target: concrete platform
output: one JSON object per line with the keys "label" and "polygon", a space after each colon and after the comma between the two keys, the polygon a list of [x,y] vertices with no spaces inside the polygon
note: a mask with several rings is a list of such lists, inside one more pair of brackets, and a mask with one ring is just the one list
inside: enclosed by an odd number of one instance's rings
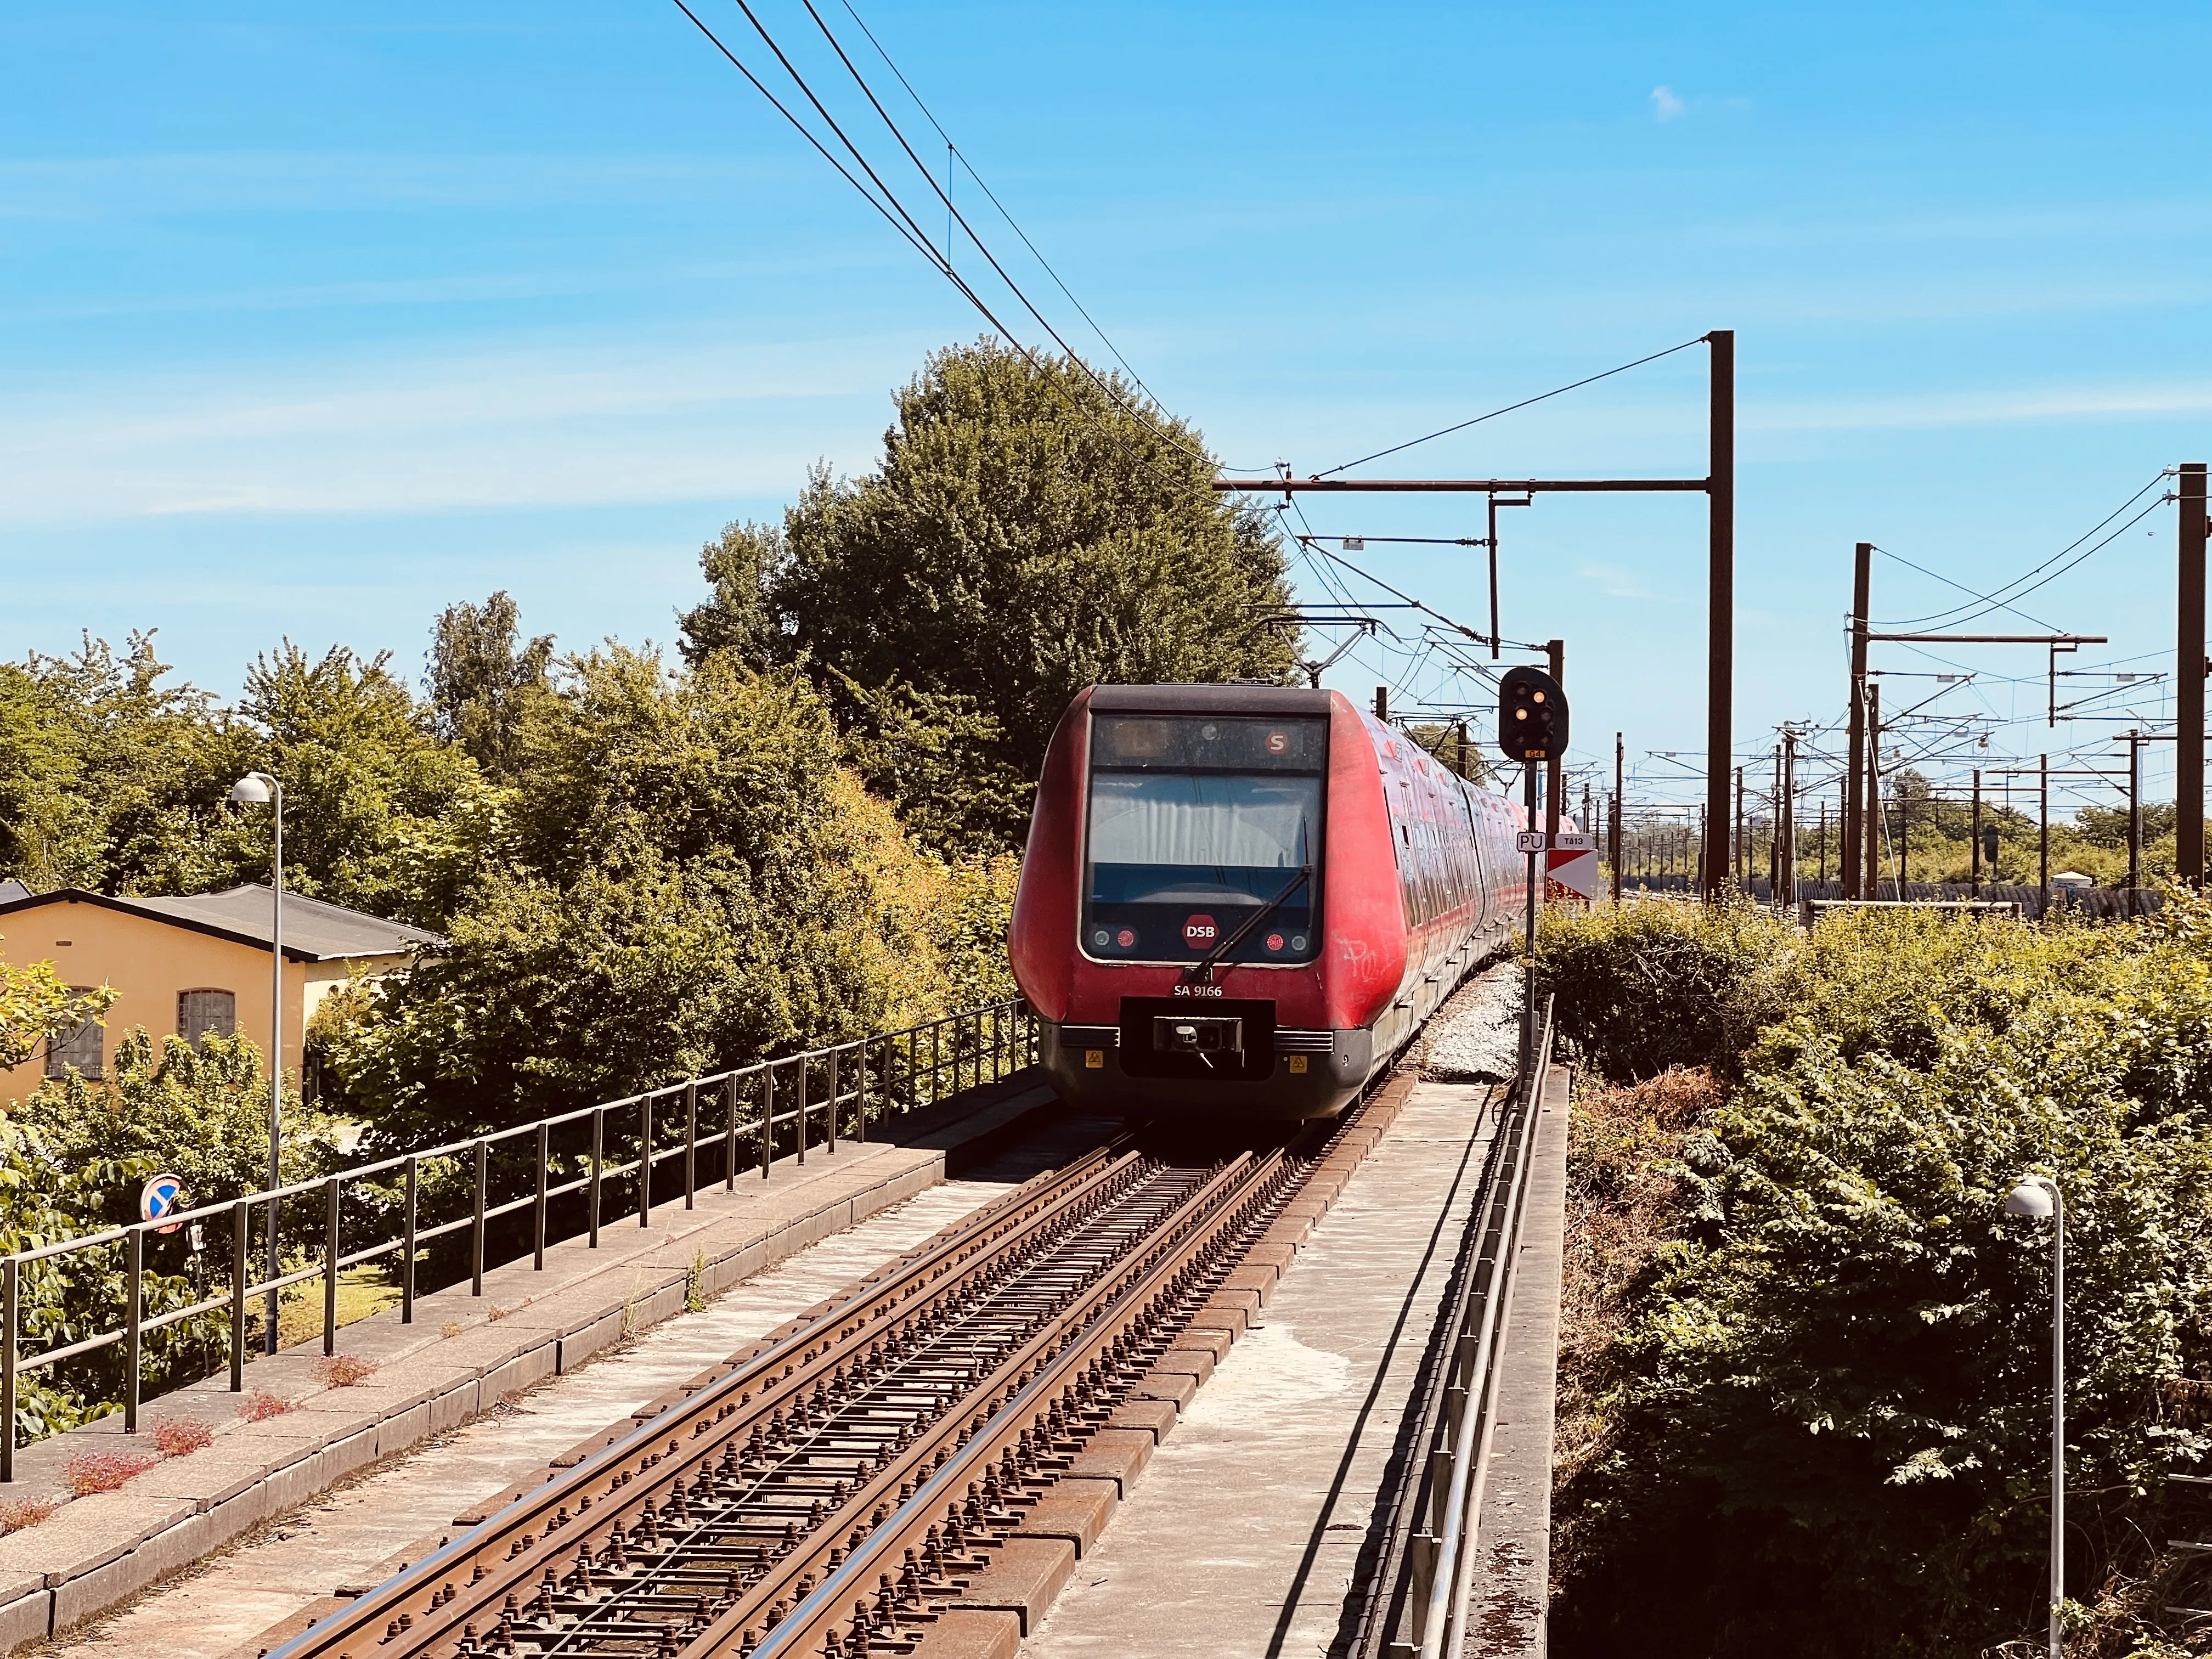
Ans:
{"label": "concrete platform", "polygon": [[[899,1137],[778,1161],[767,1179],[741,1176],[735,1194],[713,1188],[688,1212],[679,1200],[656,1207],[647,1227],[632,1216],[605,1226],[596,1251],[580,1238],[550,1248],[543,1273],[526,1260],[488,1272],[482,1298],[464,1285],[418,1299],[414,1322],[403,1326],[395,1309],[341,1330],[337,1351],[374,1362],[374,1375],[349,1389],[325,1388],[315,1376],[320,1342],[258,1360],[247,1368],[246,1387],[288,1400],[289,1410],[249,1422],[222,1378],[174,1392],[142,1411],[142,1426],[164,1417],[198,1419],[216,1429],[212,1447],[158,1464],[118,1491],[67,1502],[46,1521],[0,1539],[0,1652],[46,1639],[112,1607],[368,1468],[512,1406],[528,1390],[854,1226],[945,1182],[949,1158],[987,1158],[1000,1144],[1040,1124],[1056,1103],[1036,1073],[1023,1073],[904,1125]],[[121,1446],[119,1416],[22,1449],[6,1499],[60,1496],[63,1463],[76,1451]],[[665,1393],[682,1377],[668,1377],[623,1411],[592,1405],[559,1446],[532,1449],[523,1462],[538,1469],[580,1436]],[[173,1638],[216,1627],[201,1608],[158,1629],[167,1651],[217,1654],[270,1622],[263,1616],[217,1646],[180,1648]],[[769,1334],[747,1300],[730,1304],[749,1336],[715,1328],[714,1360]],[[866,1271],[841,1251],[832,1256],[836,1277],[790,1307],[787,1318]],[[412,1521],[362,1564],[365,1567],[424,1529]],[[947,1198],[963,1213],[990,1194],[963,1190]],[[300,1588],[318,1597],[336,1588],[322,1573]],[[933,1206],[923,1237],[954,1218]],[[471,1494],[480,1501],[528,1470]]]}
{"label": "concrete platform", "polygon": [[1150,1659],[1324,1655],[1339,1638],[1347,1594],[1372,1552],[1370,1520],[1403,1422],[1405,1406],[1449,1275],[1456,1231],[1479,1180],[1492,1121],[1487,1085],[1420,1083],[1311,1229],[1289,1271],[1265,1266],[1268,1283],[1236,1304],[1248,1325],[1157,1447],[1110,1525],[1073,1565],[1067,1585],[1021,1645],[1030,1659],[1079,1659],[1139,1653]]}

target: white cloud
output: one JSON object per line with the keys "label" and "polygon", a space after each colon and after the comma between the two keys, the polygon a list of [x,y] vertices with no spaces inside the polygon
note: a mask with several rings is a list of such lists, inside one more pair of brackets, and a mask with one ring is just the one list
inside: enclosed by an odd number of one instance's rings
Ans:
{"label": "white cloud", "polygon": [[1684,100],[1668,85],[1662,84],[1654,88],[1650,95],[1656,120],[1664,123],[1677,118],[1684,113],[1686,106]]}
{"label": "white cloud", "polygon": [[1955,427],[2020,422],[2047,422],[2168,417],[2212,411],[2212,382],[2103,387],[2039,387],[2005,392],[1957,392],[1895,398],[1747,404],[1741,422],[1742,429],[1771,431]]}
{"label": "white cloud", "polygon": [[1609,598],[1643,600],[1662,598],[1644,586],[1645,577],[1641,574],[1617,565],[1598,562],[1583,562],[1577,567],[1577,574],[1583,578],[1597,585],[1601,592]]}
{"label": "white cloud", "polygon": [[212,512],[383,512],[702,499],[788,490],[817,455],[857,469],[872,462],[887,411],[885,393],[929,342],[879,336],[777,345],[681,345],[658,340],[227,372],[15,386],[0,432],[0,521],[21,524]]}
{"label": "white cloud", "polygon": [[190,153],[0,161],[0,221],[90,219],[199,213],[477,209],[609,203],[728,201],[769,182],[797,176],[797,158],[699,157],[681,155],[416,154],[333,151]]}

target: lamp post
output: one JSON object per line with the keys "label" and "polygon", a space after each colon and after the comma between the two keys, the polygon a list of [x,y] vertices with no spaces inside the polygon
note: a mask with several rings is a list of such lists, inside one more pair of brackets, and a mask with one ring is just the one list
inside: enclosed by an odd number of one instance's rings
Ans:
{"label": "lamp post", "polygon": [[[235,804],[271,804],[274,814],[272,876],[272,999],[270,1073],[269,1137],[270,1140],[269,1188],[272,1192],[281,1185],[282,1024],[283,983],[282,906],[283,887],[283,793],[281,783],[269,774],[250,772],[232,786],[227,799]],[[273,1283],[279,1276],[279,1202],[269,1200],[266,1230],[266,1277],[270,1282],[266,1315],[264,1352],[274,1355],[278,1350],[279,1292]]]}
{"label": "lamp post", "polygon": [[2051,1346],[2052,1404],[2048,1654],[2051,1659],[2062,1659],[2063,1644],[2061,1610],[2063,1599],[2064,1502],[2063,1310],[2064,1237],[2063,1198],[2056,1182],[2045,1176],[2023,1176],[2004,1201],[2007,1214],[2051,1218],[2054,1222]]}

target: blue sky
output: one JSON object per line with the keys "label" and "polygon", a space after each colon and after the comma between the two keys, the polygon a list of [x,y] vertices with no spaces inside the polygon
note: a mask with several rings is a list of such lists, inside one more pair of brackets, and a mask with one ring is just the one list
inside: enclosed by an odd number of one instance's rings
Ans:
{"label": "blue sky", "polygon": [[[871,1],[860,11],[963,149],[1146,381],[1231,462],[1320,469],[1705,331],[1738,331],[1741,398],[1738,745],[1757,750],[1778,720],[1831,719],[1840,708],[1850,544],[1863,538],[1966,585],[2000,583],[2065,546],[2170,464],[2212,453],[2212,198],[2203,82],[2212,15],[2193,6],[1135,6],[1080,9]],[[846,472],[872,464],[895,383],[981,323],[668,6],[396,3],[353,12],[209,1],[195,7],[18,4],[0,22],[12,88],[0,114],[0,644],[9,655],[149,626],[183,673],[227,693],[253,653],[282,637],[419,656],[434,610],[503,586],[565,644],[672,636],[673,611],[697,598],[696,547],[729,519],[775,514],[817,458]],[[1701,749],[1704,524],[1695,498],[1558,498],[1506,516],[1505,631],[1566,638],[1580,748]],[[1692,352],[1377,465],[1422,475],[1702,471],[1703,353]],[[2173,517],[2166,507],[2022,608],[2113,643],[2079,659],[2161,672],[2171,659]],[[1984,649],[1934,708],[2001,716],[1984,758],[2108,743],[2112,725],[2043,726],[2040,653]],[[1304,513],[1324,533],[1480,535],[1479,501],[1314,498]],[[1356,559],[1447,612],[1480,622],[1483,587],[1464,551],[1374,544]],[[767,0],[761,15],[842,112],[853,109],[797,0]],[[1875,572],[1879,617],[1936,612],[1959,596],[1887,560]],[[726,0],[702,14],[756,64],[765,58]],[[1046,309],[1079,343],[1082,320],[1054,294]],[[2155,716],[2162,684],[2114,704]],[[1373,664],[1334,677],[1364,696]]]}

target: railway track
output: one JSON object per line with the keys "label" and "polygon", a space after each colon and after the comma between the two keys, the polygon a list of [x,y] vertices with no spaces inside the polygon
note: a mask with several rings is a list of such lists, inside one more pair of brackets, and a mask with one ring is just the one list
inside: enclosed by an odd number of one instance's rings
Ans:
{"label": "railway track", "polygon": [[768,1659],[912,1652],[1184,1329],[1361,1109],[1310,1127],[1285,1144],[1218,1156],[1127,1138],[1016,1189],[950,1234],[829,1304],[806,1325],[276,1650],[269,1659],[461,1659],[470,1656],[574,1656],[576,1659]]}

